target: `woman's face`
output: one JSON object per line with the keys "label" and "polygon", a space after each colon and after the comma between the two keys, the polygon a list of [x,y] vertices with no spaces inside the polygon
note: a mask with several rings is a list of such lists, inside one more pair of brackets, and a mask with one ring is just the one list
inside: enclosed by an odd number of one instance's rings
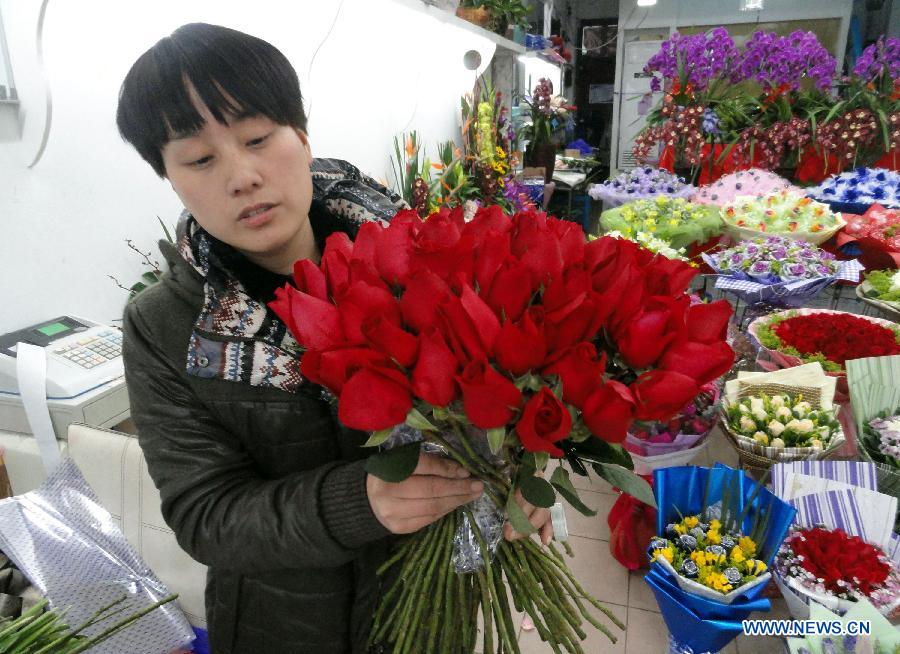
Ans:
{"label": "woman's face", "polygon": [[206,122],[196,134],[176,135],[163,147],[162,154],[168,179],[186,208],[207,232],[241,252],[250,260],[274,272],[290,273],[294,261],[309,255],[314,243],[308,216],[312,195],[310,168],[312,157],[306,133],[292,127],[279,125],[264,116],[227,116],[227,125],[218,122],[191,88],[193,103]]}

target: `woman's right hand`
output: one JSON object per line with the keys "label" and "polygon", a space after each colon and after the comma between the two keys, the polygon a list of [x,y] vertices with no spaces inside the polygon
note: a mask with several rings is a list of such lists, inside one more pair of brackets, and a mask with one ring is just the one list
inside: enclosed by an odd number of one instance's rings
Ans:
{"label": "woman's right hand", "polygon": [[483,483],[471,477],[465,469],[448,458],[422,453],[416,468],[410,477],[399,483],[387,482],[369,474],[366,480],[368,498],[376,518],[393,534],[412,533],[433,522],[457,508],[480,497],[483,491]]}

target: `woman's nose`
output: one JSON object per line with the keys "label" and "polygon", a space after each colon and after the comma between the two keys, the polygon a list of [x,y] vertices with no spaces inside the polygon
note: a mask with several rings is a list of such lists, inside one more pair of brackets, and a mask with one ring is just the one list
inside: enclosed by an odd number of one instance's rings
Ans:
{"label": "woman's nose", "polygon": [[243,154],[236,154],[230,158],[227,181],[229,194],[236,196],[244,194],[256,190],[261,187],[263,180],[254,157]]}

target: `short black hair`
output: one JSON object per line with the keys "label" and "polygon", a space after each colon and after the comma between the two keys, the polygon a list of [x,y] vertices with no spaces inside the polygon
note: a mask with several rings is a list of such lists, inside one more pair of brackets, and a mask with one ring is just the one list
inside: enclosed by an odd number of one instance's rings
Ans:
{"label": "short black hair", "polygon": [[117,125],[122,138],[134,146],[142,158],[149,163],[160,177],[166,176],[161,149],[177,134],[189,134],[202,129],[204,121],[191,102],[186,84],[188,80],[217,121],[225,123],[226,114],[233,116],[264,115],[279,125],[289,125],[306,132],[307,121],[296,71],[284,55],[269,42],[233,29],[204,23],[192,23],[180,27],[141,55],[127,74],[120,90],[117,114]]}

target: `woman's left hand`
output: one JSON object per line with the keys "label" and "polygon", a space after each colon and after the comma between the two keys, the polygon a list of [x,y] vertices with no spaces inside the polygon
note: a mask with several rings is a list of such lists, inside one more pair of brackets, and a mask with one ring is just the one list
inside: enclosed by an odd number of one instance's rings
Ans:
{"label": "woman's left hand", "polygon": [[[517,489],[515,495],[516,502],[523,510],[529,521],[533,527],[538,530],[542,544],[547,545],[550,543],[553,537],[553,529],[550,511],[549,509],[536,507],[527,502],[521,494],[520,490]],[[507,522],[504,527],[504,538],[508,541],[515,541],[525,536],[515,531],[511,523]],[[542,476],[539,472],[537,476]]]}

